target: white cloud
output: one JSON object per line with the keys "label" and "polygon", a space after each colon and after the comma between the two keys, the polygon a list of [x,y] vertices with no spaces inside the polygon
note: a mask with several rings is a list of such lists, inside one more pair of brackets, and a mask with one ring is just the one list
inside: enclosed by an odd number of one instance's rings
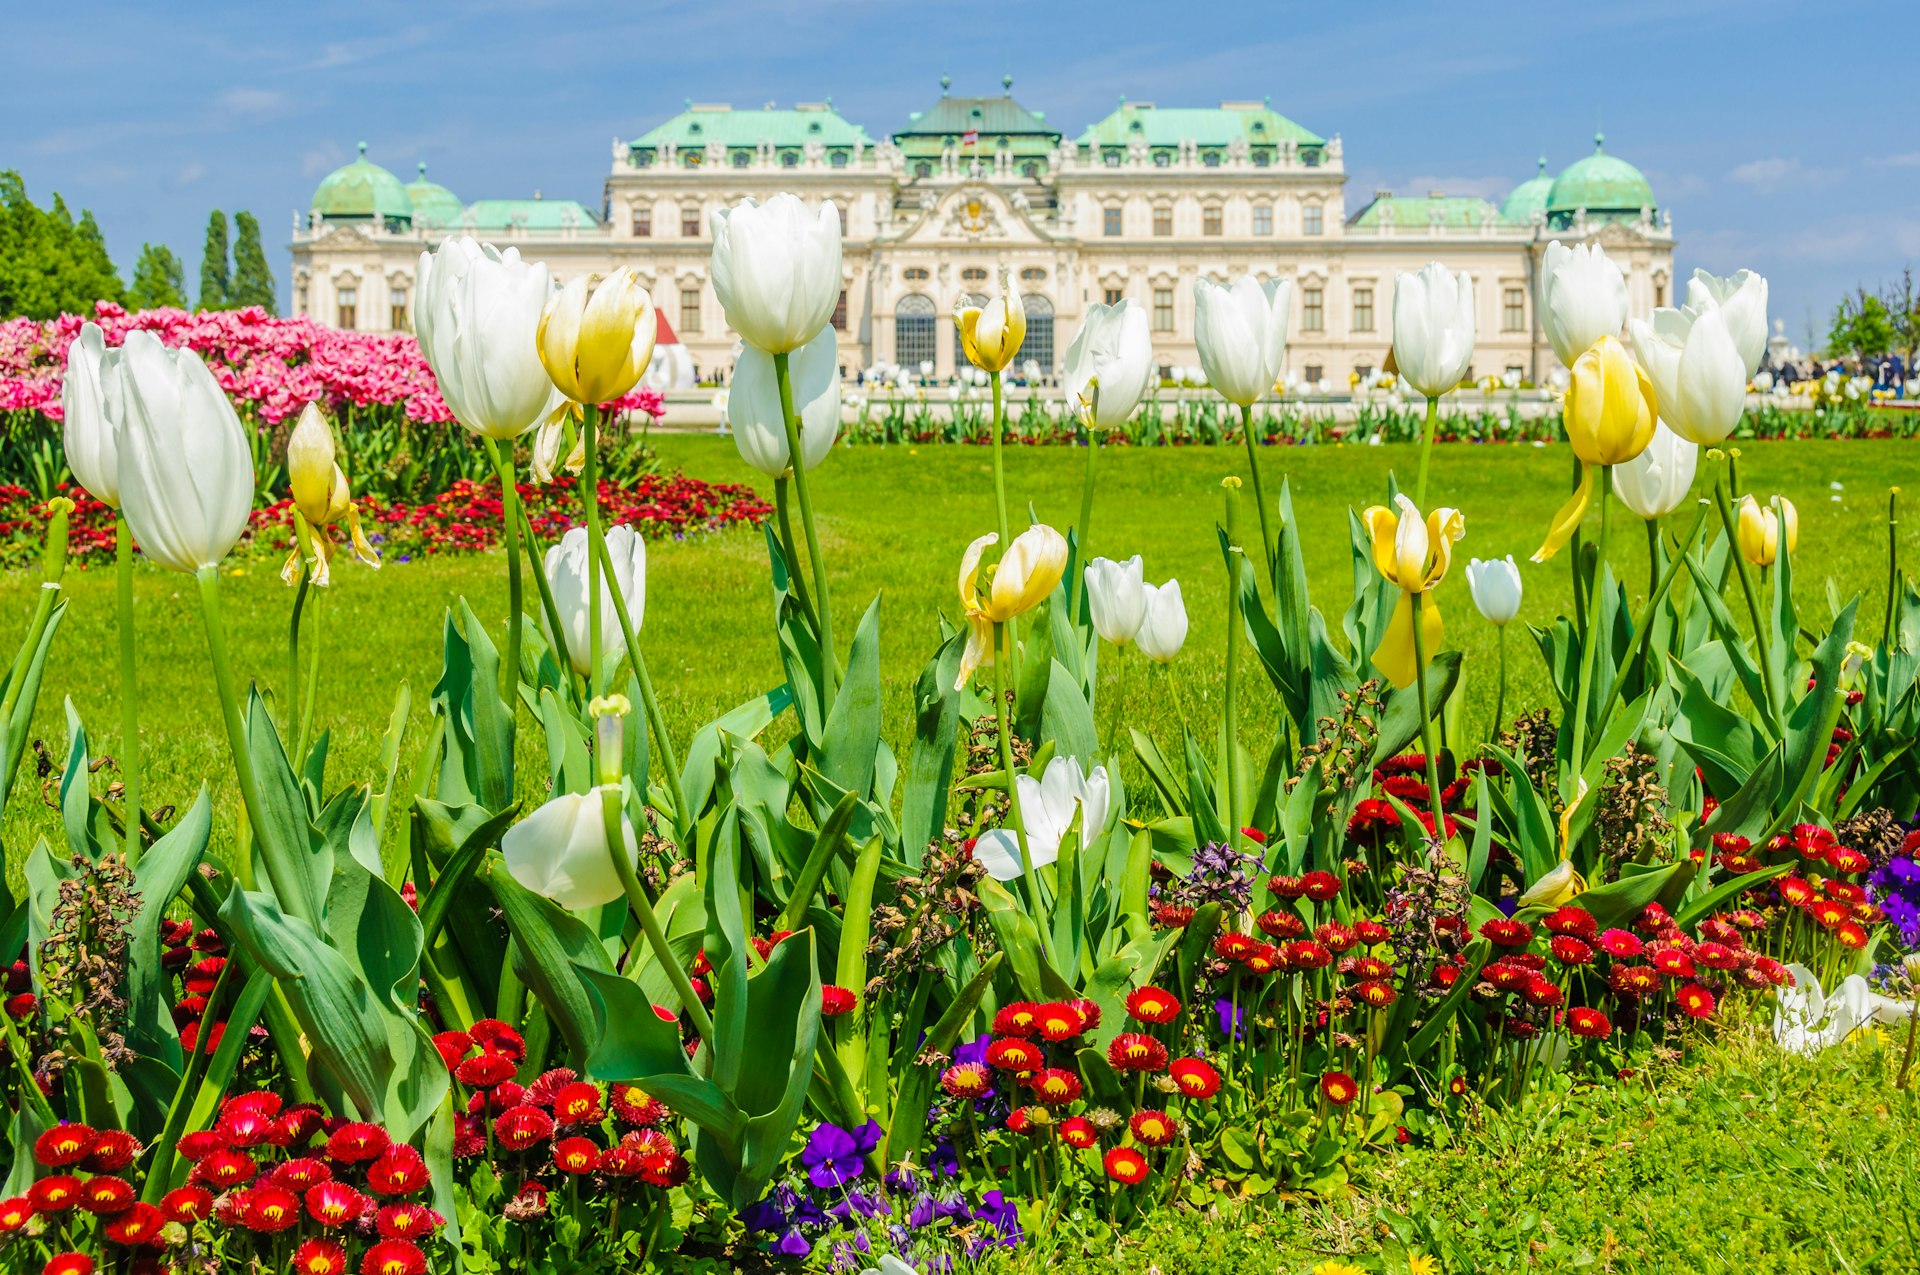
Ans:
{"label": "white cloud", "polygon": [[1829,185],[1838,180],[1842,174],[1836,169],[1807,167],[1796,157],[1770,157],[1741,164],[1730,171],[1729,178],[1762,194],[1769,194],[1792,188],[1805,189]]}
{"label": "white cloud", "polygon": [[286,95],[278,91],[245,87],[235,87],[221,94],[217,100],[220,110],[229,116],[244,118],[250,121],[264,120],[283,113],[290,105]]}
{"label": "white cloud", "polygon": [[197,162],[191,162],[183,167],[175,177],[174,182],[175,187],[183,187],[193,184],[205,176],[208,170],[205,164]]}
{"label": "white cloud", "polygon": [[300,168],[303,177],[317,177],[342,165],[345,161],[344,153],[338,145],[331,142],[327,142],[304,153],[301,157]]}
{"label": "white cloud", "polygon": [[1865,162],[1869,167],[1890,168],[1913,168],[1920,167],[1920,151],[1899,153],[1882,157],[1866,157]]}

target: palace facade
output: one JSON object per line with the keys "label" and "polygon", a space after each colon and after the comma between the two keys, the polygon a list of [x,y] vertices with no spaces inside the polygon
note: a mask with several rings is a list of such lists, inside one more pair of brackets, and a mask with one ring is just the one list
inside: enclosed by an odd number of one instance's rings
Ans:
{"label": "palace facade", "polygon": [[1545,162],[1500,201],[1443,192],[1349,194],[1341,137],[1324,138],[1256,100],[1195,109],[1129,101],[1071,137],[1011,96],[943,96],[878,141],[827,103],[753,109],[697,103],[634,139],[613,141],[609,173],[596,205],[554,198],[463,200],[425,176],[406,184],[365,156],[325,177],[296,223],[292,240],[294,311],[347,329],[408,329],[418,253],[451,235],[469,234],[546,262],[559,280],[631,266],[703,375],[731,367],[735,341],[709,282],[710,214],[739,200],[784,191],[837,204],[845,233],[842,300],[834,318],[847,374],[886,364],[945,378],[958,359],[950,313],[960,294],[994,292],[1002,265],[1014,271],[1030,317],[1023,357],[1053,375],[1088,304],[1132,297],[1149,313],[1158,359],[1168,367],[1195,365],[1193,284],[1241,273],[1295,279],[1287,370],[1303,381],[1338,385],[1382,366],[1390,346],[1393,276],[1435,260],[1472,275],[1479,314],[1474,376],[1510,374],[1539,383],[1559,367],[1534,315],[1535,271],[1548,241],[1599,241],[1625,271],[1636,315],[1671,302],[1673,232],[1642,173],[1595,143],[1592,152],[1553,175]]}

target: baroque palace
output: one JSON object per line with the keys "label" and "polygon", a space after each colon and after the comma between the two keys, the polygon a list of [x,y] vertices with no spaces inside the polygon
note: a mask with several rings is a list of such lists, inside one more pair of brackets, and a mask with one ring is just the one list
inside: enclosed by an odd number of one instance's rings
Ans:
{"label": "baroque palace", "polygon": [[450,235],[469,234],[546,262],[559,279],[631,266],[702,376],[731,367],[735,341],[708,280],[711,212],[742,199],[787,191],[837,204],[844,230],[844,293],[834,320],[847,375],[885,363],[944,378],[956,368],[952,306],[961,293],[990,294],[1002,265],[1013,271],[1030,317],[1022,359],[1053,375],[1088,304],[1131,297],[1147,310],[1162,364],[1195,365],[1193,282],[1247,272],[1295,279],[1288,374],[1341,387],[1382,367],[1390,342],[1393,276],[1436,259],[1474,278],[1479,334],[1472,373],[1543,382],[1560,367],[1534,315],[1534,271],[1549,240],[1599,241],[1624,269],[1635,314],[1670,303],[1673,230],[1643,175],[1601,145],[1554,176],[1545,162],[1500,201],[1435,191],[1350,198],[1340,137],[1324,138],[1256,100],[1195,109],[1128,101],[1072,137],[1011,96],[951,96],[943,96],[879,141],[825,103],[751,109],[695,103],[639,137],[613,142],[610,169],[597,207],[562,198],[463,200],[425,176],[406,184],[365,155],[325,177],[295,227],[292,244],[295,310],[344,329],[406,330],[418,253]]}

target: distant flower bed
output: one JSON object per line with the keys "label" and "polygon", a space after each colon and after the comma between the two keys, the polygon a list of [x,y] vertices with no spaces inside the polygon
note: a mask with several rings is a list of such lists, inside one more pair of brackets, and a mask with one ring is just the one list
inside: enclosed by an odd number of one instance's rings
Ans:
{"label": "distant flower bed", "polygon": [[[373,496],[358,500],[367,535],[387,562],[405,562],[424,555],[494,550],[502,541],[502,507],[498,487],[458,478],[438,497],[419,503],[389,502]],[[678,473],[669,475],[646,474],[626,485],[599,484],[600,502],[607,525],[627,524],[652,539],[680,539],[742,524],[757,525],[773,510],[746,485],[709,483]],[[25,486],[0,484],[0,567],[18,567],[37,562],[45,526],[44,505]],[[71,485],[60,493],[75,501],[69,532],[70,550],[77,563],[104,563],[113,560],[115,511]],[[535,533],[546,540],[556,539],[581,522],[577,479],[563,477],[548,485],[520,484],[519,491]],[[293,541],[292,502],[285,499],[253,511],[250,531],[241,543],[263,554],[284,555]]]}

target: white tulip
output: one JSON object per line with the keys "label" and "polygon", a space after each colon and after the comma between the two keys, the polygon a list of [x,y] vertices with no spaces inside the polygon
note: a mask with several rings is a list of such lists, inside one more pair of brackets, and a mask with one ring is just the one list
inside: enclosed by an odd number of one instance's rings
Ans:
{"label": "white tulip", "polygon": [[1145,602],[1143,620],[1135,635],[1136,646],[1146,657],[1163,664],[1171,662],[1181,650],[1188,632],[1188,620],[1178,580],[1172,578],[1162,586],[1142,585]]}
{"label": "white tulip", "polygon": [[[570,662],[575,672],[590,676],[590,611],[588,585],[589,538],[585,527],[574,527],[546,552],[544,567],[555,608],[564,631]],[[644,538],[624,524],[605,529],[605,545],[614,568],[612,580],[604,570],[600,574],[600,644],[602,652],[624,650],[624,638],[613,604],[612,586],[618,587],[637,636],[642,626],[645,606],[646,555]],[[543,625],[551,642],[552,634],[543,615]]]}
{"label": "white tulip", "polygon": [[[601,907],[620,898],[623,893],[622,881],[608,849],[603,802],[604,786],[585,793],[563,793],[552,798],[505,832],[499,844],[509,872],[520,885],[549,899],[571,912]],[[637,867],[639,850],[633,829],[623,813],[621,821],[627,856]]]}
{"label": "white tulip", "polygon": [[1204,379],[1235,405],[1249,406],[1273,390],[1284,360],[1292,291],[1291,279],[1275,279],[1262,283],[1250,275],[1242,275],[1223,287],[1204,277],[1195,283],[1196,338]]}
{"label": "white tulip", "polygon": [[[1476,607],[1489,622],[1503,627],[1516,617],[1521,603],[1523,590],[1520,574],[1512,556],[1501,559],[1483,560],[1476,558],[1471,560],[1466,571],[1471,597]],[[1405,526],[1410,519],[1402,519],[1401,526]]]}
{"label": "white tulip", "polygon": [[1775,386],[1775,379],[1773,374],[1769,371],[1762,370],[1755,373],[1751,379],[1752,386],[1755,391],[1764,394],[1773,390]]}
{"label": "white tulip", "polygon": [[1064,368],[1065,397],[1069,408],[1083,414],[1092,411],[1094,427],[1111,431],[1124,425],[1145,393],[1150,377],[1156,372],[1146,311],[1136,301],[1124,300],[1115,305],[1093,304],[1067,351]]}
{"label": "white tulip", "polygon": [[[760,472],[776,478],[792,473],[792,467],[772,354],[746,343],[737,354],[726,414],[740,457]],[[831,452],[841,424],[841,388],[835,332],[826,328],[789,358],[789,376],[794,408],[800,419],[802,458],[808,470],[812,470]]]}
{"label": "white tulip", "polygon": [[134,331],[126,336],[116,377],[122,416],[116,441],[118,486],[123,512],[143,553],[168,569],[189,573],[219,564],[246,530],[254,496],[252,456],[245,428],[209,370],[194,351],[168,349],[146,331]]}
{"label": "white tulip", "polygon": [[1135,555],[1124,561],[1118,562],[1102,557],[1091,560],[1084,572],[1088,605],[1092,626],[1101,638],[1120,647],[1135,638],[1145,617],[1146,597],[1141,556]]}
{"label": "white tulip", "polygon": [[1649,521],[1669,515],[1686,501],[1695,476],[1700,449],[1697,445],[1679,436],[1662,421],[1657,421],[1653,441],[1639,455],[1613,467],[1612,480],[1615,494],[1638,517]]}
{"label": "white tulip", "polygon": [[118,508],[120,502],[116,436],[121,407],[118,401],[118,367],[122,351],[105,347],[103,329],[88,321],[70,346],[61,394],[65,459],[75,478],[93,497],[109,507]]}
{"label": "white tulip", "polygon": [[1768,283],[1765,277],[1745,268],[1723,279],[1696,268],[1688,286],[1687,305],[1697,309],[1711,305],[1720,309],[1742,358],[1748,378],[1753,378],[1766,352]]}
{"label": "white tulip", "polygon": [[[1016,783],[1027,840],[1029,861],[1036,870],[1057,860],[1061,843],[1078,810],[1080,818],[1080,846],[1085,851],[1104,830],[1111,806],[1110,782],[1105,766],[1095,766],[1090,774],[1084,773],[1076,758],[1055,756],[1038,781],[1028,774],[1017,775]],[[1007,882],[1024,874],[1018,842],[1012,829],[993,829],[976,840],[973,855],[994,879]]]}
{"label": "white tulip", "polygon": [[1716,446],[1733,432],[1745,407],[1747,372],[1722,310],[1712,305],[1699,308],[1690,305],[1682,309],[1655,309],[1651,322],[1636,319],[1631,326],[1634,351],[1652,386],[1659,414],[1679,436],[1702,446]]}
{"label": "white tulip", "polygon": [[1537,308],[1540,325],[1562,363],[1570,368],[1579,356],[1604,336],[1618,336],[1627,319],[1629,305],[1626,282],[1618,266],[1596,245],[1566,246],[1555,240],[1546,248],[1537,293]]}
{"label": "white tulip", "polygon": [[421,254],[417,268],[414,313],[419,349],[432,370],[444,401],[459,423],[477,435],[497,440],[512,440],[560,411],[565,403],[540,360],[537,335],[542,313],[555,288],[545,263],[524,263],[514,247],[504,252],[464,236],[446,241],[434,252]]}
{"label": "white tulip", "polygon": [[1400,378],[1430,400],[1455,389],[1469,370],[1475,341],[1474,296],[1471,279],[1463,272],[1457,275],[1433,261],[1416,273],[1397,273],[1394,287],[1392,350]]}
{"label": "white tulip", "polygon": [[811,212],[799,198],[783,191],[762,204],[750,198],[713,214],[712,282],[729,324],[747,343],[770,354],[789,353],[805,346],[829,326],[842,286],[842,231],[836,206],[828,200]]}

